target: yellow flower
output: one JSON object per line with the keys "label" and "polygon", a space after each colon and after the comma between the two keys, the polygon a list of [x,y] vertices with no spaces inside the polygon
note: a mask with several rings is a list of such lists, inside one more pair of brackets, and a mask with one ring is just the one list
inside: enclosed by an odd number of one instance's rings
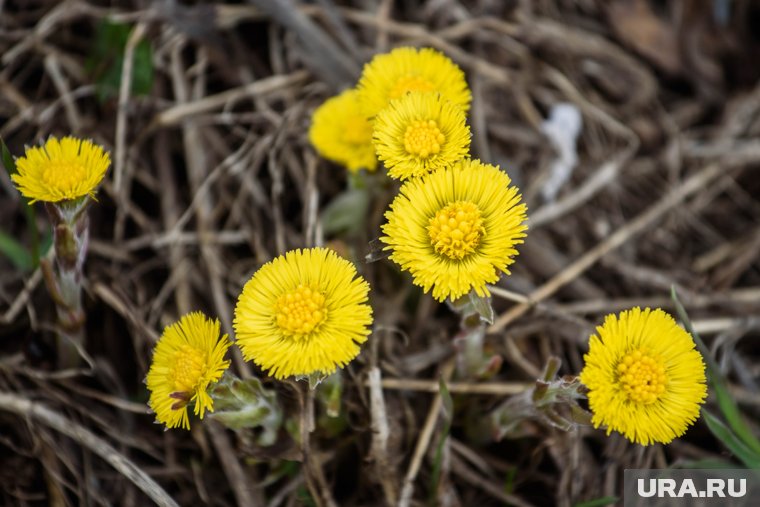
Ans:
{"label": "yellow flower", "polygon": [[349,89],[338,95],[327,100],[314,111],[308,139],[321,156],[344,166],[351,172],[356,172],[361,169],[372,171],[376,170],[377,161],[372,143],[372,126],[365,116],[360,112],[357,92],[353,89]]}
{"label": "yellow flower", "polygon": [[223,358],[231,343],[225,334],[220,338],[220,324],[218,320],[213,321],[200,312],[193,312],[184,316],[177,322],[167,327],[155,347],[151,366],[146,379],[147,387],[150,392],[149,406],[155,412],[157,421],[171,428],[179,427],[190,428],[186,406],[191,402],[195,403],[194,413],[202,419],[206,410],[213,411],[213,401],[208,392],[209,384],[218,381],[229,365]]}
{"label": "yellow flower", "polygon": [[517,252],[515,246],[521,243],[526,231],[526,206],[521,203],[517,187],[510,186],[510,178],[497,167],[466,158],[449,168],[439,170],[421,178],[415,178],[405,183],[385,215],[388,221],[383,227],[385,250],[392,250],[389,258],[411,273],[414,283],[427,292],[432,288],[432,296],[441,302],[449,296],[453,301],[473,290],[479,295],[484,296],[489,294],[486,284],[496,282],[502,272],[509,274],[508,268]]}
{"label": "yellow flower", "polygon": [[398,99],[391,101],[389,106],[378,114],[374,123],[373,140],[379,160],[383,160],[391,177],[404,180],[411,177],[424,175],[437,169],[448,167],[468,155],[470,143],[470,133],[463,111],[437,93],[411,92]]}
{"label": "yellow flower", "polygon": [[430,92],[438,92],[466,113],[471,100],[471,94],[463,73],[459,67],[443,54],[430,48],[399,47],[388,53],[376,55],[373,60],[365,65],[357,87],[360,95],[359,100],[366,117],[372,118],[385,108],[391,100],[399,98],[411,91]]}
{"label": "yellow flower", "polygon": [[589,352],[584,356],[585,364],[579,379],[589,388],[588,399],[593,416],[592,421],[595,427],[606,426],[608,435],[613,431],[621,432],[630,441],[645,445],[657,442],[667,443],[684,434],[687,428],[699,417],[700,405],[706,398],[705,366],[691,336],[677,324],[671,316],[659,309],[637,308],[623,312],[618,316],[608,314],[602,326],[597,327],[597,334],[590,337]]}
{"label": "yellow flower", "polygon": [[245,285],[236,305],[234,323],[238,343],[246,360],[251,360],[278,379],[290,376],[306,376],[314,373],[328,374],[345,365],[358,355],[361,343],[366,341],[372,321],[372,311],[368,303],[369,284],[357,273],[354,265],[327,248],[314,248],[287,252],[261,267]]}
{"label": "yellow flower", "polygon": [[24,156],[16,160],[17,173],[11,176],[21,194],[34,202],[38,201],[55,202],[77,199],[88,195],[94,197],[96,188],[103,178],[110,164],[109,154],[100,146],[96,145],[89,140],[82,140],[71,137],[65,137],[59,140],[51,136],[43,147],[27,148]]}

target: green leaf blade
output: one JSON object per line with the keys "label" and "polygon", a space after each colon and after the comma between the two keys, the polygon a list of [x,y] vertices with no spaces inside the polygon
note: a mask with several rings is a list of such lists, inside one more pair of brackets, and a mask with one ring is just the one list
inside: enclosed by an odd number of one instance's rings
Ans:
{"label": "green leaf blade", "polygon": [[3,165],[10,176],[17,173],[16,165],[14,160],[12,156],[3,139],[0,136],[0,157],[1,155]]}
{"label": "green leaf blade", "polygon": [[30,253],[25,247],[10,236],[0,231],[0,252],[11,261],[11,262],[19,271],[26,272],[31,271],[34,267],[32,255]]}
{"label": "green leaf blade", "polygon": [[574,504],[574,507],[603,507],[607,505],[611,505],[616,504],[620,499],[617,497],[611,496],[607,496],[591,500],[585,501]]}
{"label": "green leaf blade", "polygon": [[756,453],[751,449],[724,424],[715,416],[706,410],[703,410],[703,417],[710,431],[738,458],[750,469],[760,469],[760,454]]}
{"label": "green leaf blade", "polygon": [[691,335],[706,364],[708,382],[715,394],[719,407],[729,426],[742,442],[755,453],[760,455],[760,441],[754,435],[751,429],[747,424],[729,391],[727,382],[721,373],[719,367],[707,347],[693,327],[687,312],[678,297],[676,290],[672,286],[671,295],[674,302],[677,314],[683,323],[685,328]]}
{"label": "green leaf blade", "polygon": [[[124,53],[132,29],[132,25],[103,20],[98,26],[86,66],[95,83],[99,100],[103,102],[118,95],[122,77],[122,70],[124,63]],[[152,60],[152,49],[148,40],[141,40],[136,46],[133,53],[132,70],[130,89],[134,95],[147,95],[152,88],[154,77],[154,72]]]}

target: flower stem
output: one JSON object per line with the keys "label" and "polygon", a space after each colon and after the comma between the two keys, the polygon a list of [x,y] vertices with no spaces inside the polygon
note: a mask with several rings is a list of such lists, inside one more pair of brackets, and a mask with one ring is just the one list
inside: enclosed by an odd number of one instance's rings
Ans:
{"label": "flower stem", "polygon": [[478,296],[473,292],[457,300],[448,302],[449,308],[460,316],[460,331],[454,339],[455,346],[458,352],[458,367],[460,375],[466,378],[476,378],[483,379],[490,378],[501,368],[502,360],[501,356],[487,353],[484,346],[486,323],[493,322],[493,312],[489,299]]}
{"label": "flower stem", "polygon": [[247,428],[260,428],[257,439],[259,445],[266,446],[272,445],[276,442],[279,429],[282,423],[283,416],[274,391],[265,389],[258,378],[252,377],[242,380],[228,370],[214,387],[209,391],[214,403],[214,412],[208,415],[231,429],[236,430]]}
{"label": "flower stem", "polygon": [[537,379],[535,385],[508,399],[490,414],[490,433],[496,441],[506,436],[515,437],[523,436],[520,427],[526,420],[538,420],[549,426],[568,431],[578,426],[591,424],[591,414],[579,405],[578,401],[586,397],[586,389],[576,376],[556,377],[561,365],[561,359],[553,356],[548,359],[541,377]]}
{"label": "flower stem", "polygon": [[315,393],[307,383],[295,382],[294,386],[297,390],[301,409],[300,428],[301,446],[305,471],[304,473],[309,491],[316,504],[320,507],[337,507],[320,462],[315,462],[310,445],[310,435],[315,426],[314,419],[314,405]]}
{"label": "flower stem", "polygon": [[56,203],[46,203],[45,207],[50,217],[53,226],[55,261],[54,266],[47,262],[41,264],[45,281],[49,292],[56,305],[59,329],[56,342],[58,363],[60,369],[74,368],[80,365],[81,361],[78,349],[84,345],[84,331],[85,315],[81,300],[83,268],[89,237],[89,222],[86,212],[88,198],[79,201]]}

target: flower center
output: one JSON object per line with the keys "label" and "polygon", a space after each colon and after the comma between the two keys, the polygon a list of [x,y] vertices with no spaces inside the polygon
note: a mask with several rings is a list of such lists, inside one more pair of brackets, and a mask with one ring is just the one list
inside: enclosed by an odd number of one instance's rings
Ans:
{"label": "flower center", "polygon": [[443,254],[452,259],[460,260],[467,255],[474,252],[485,232],[479,208],[474,203],[466,201],[457,201],[446,206],[440,210],[429,221],[428,232],[432,245],[437,253]]}
{"label": "flower center", "polygon": [[201,350],[184,343],[175,354],[175,363],[171,375],[174,381],[175,391],[179,393],[188,393],[194,391],[201,378],[203,372],[206,367],[205,357]]}
{"label": "flower center", "polygon": [[79,163],[67,161],[48,161],[45,166],[42,176],[42,180],[47,187],[56,189],[64,192],[72,190],[77,184],[85,179],[86,173],[85,168]]}
{"label": "flower center", "polygon": [[372,138],[372,125],[362,116],[350,116],[347,120],[343,136],[344,141],[349,144],[360,145],[368,144]]}
{"label": "flower center", "polygon": [[404,136],[404,147],[409,154],[416,155],[422,158],[426,158],[431,155],[439,153],[442,144],[445,140],[445,137],[434,120],[416,120],[407,126]]}
{"label": "flower center", "polygon": [[410,74],[402,77],[397,80],[393,88],[390,90],[389,95],[390,99],[396,99],[410,92],[418,91],[423,92],[430,92],[435,90],[434,86],[431,82],[424,78],[419,76]]}
{"label": "flower center", "polygon": [[304,284],[300,284],[296,288],[281,295],[277,300],[275,307],[276,323],[285,334],[296,338],[300,338],[310,333],[325,320],[327,313],[324,294],[312,289]]}
{"label": "flower center", "polygon": [[637,349],[625,355],[616,368],[622,388],[629,400],[637,403],[650,404],[654,402],[664,393],[667,381],[664,364],[661,359],[652,356],[642,349]]}

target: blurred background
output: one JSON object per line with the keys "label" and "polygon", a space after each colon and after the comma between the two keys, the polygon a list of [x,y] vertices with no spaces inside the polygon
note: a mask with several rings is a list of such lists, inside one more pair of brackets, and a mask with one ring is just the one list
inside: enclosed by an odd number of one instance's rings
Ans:
{"label": "blurred background", "polygon": [[[357,262],[373,288],[376,328],[361,356],[344,371],[339,408],[326,396],[318,406],[313,446],[338,506],[388,505],[409,473],[425,422],[433,432],[412,479],[415,505],[608,505],[620,494],[623,470],[733,459],[700,421],[673,445],[644,448],[584,427],[565,432],[531,421],[500,442],[478,431],[479,423],[511,394],[537,378],[550,355],[563,359],[560,374],[578,374],[590,335],[606,314],[639,305],[673,310],[669,289],[675,285],[696,327],[710,347],[752,429],[758,430],[760,346],[760,4],[749,0],[332,1],[258,0],[240,2],[0,0],[0,135],[14,157],[53,134],[91,138],[111,151],[112,166],[90,210],[91,234],[85,273],[86,360],[82,369],[55,369],[55,310],[37,265],[50,249],[49,223],[41,205],[28,209],[5,172],[0,173],[0,391],[46,406],[46,417],[32,416],[33,407],[0,408],[0,505],[147,505],[150,501],[128,476],[110,467],[77,430],[86,429],[154,480],[181,505],[258,506],[315,505],[305,485],[297,429],[298,401],[290,387],[264,378],[265,387],[276,391],[286,417],[274,445],[260,445],[253,430],[232,432],[212,423],[194,424],[192,431],[163,431],[147,411],[144,381],[153,345],[165,326],[192,309],[218,317],[231,335],[232,308],[243,284],[261,264],[289,249],[325,243]],[[355,84],[364,63],[376,53],[401,45],[436,47],[464,69],[474,97],[470,115],[473,156],[502,167],[521,189],[529,208],[530,230],[510,275],[502,279],[492,299],[497,318],[483,339],[487,353],[502,357],[485,378],[456,372],[457,316],[420,291],[387,260],[364,263],[398,185],[379,174],[367,208],[324,214],[347,187],[347,171],[319,158],[306,139],[312,111],[327,98]],[[370,367],[381,369],[388,435],[381,453],[367,385]],[[438,417],[440,374],[448,381],[453,404]],[[232,366],[242,377],[261,374],[236,355]],[[65,436],[49,417],[76,432]]]}

